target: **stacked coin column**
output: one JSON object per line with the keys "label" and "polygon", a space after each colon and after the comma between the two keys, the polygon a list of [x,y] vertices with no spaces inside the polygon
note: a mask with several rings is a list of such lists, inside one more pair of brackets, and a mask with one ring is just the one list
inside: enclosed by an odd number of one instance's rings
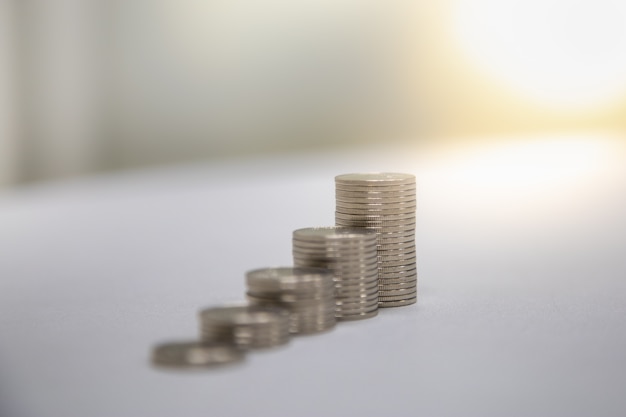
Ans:
{"label": "stacked coin column", "polygon": [[378,315],[378,288],[377,245],[376,234],[372,231],[362,229],[335,227],[322,227],[299,229],[293,232],[293,257],[295,266],[306,267],[318,267],[327,268],[333,272],[335,283],[336,309],[335,314],[338,320],[352,320],[369,318]]}
{"label": "stacked coin column", "polygon": [[379,307],[394,307],[415,304],[417,297],[417,281],[415,241],[416,184],[414,175],[394,173],[368,173],[366,174],[346,174],[335,177],[336,195],[336,225],[346,227],[361,227],[373,230],[377,235],[377,249],[379,288]]}
{"label": "stacked coin column", "polygon": [[235,306],[210,308],[203,310],[199,314],[201,339],[205,342],[228,343],[242,349],[255,348],[267,348],[285,344],[290,340],[289,324],[289,313],[283,309],[244,305]]}
{"label": "stacked coin column", "polygon": [[250,271],[246,273],[247,295],[251,304],[261,306],[272,306],[286,309],[290,315],[290,332],[297,334],[308,334],[320,332],[332,329],[336,324],[333,274],[329,270],[320,268],[278,267],[280,268],[267,268]]}

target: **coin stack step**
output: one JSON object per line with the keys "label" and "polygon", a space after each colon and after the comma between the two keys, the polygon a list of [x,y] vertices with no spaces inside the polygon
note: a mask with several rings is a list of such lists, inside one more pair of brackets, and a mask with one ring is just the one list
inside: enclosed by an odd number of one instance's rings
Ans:
{"label": "coin stack step", "polygon": [[288,310],[290,314],[290,321],[289,330],[295,334],[310,334],[331,330],[336,325],[335,310],[335,290],[332,272],[326,269],[318,268],[288,267],[279,267],[277,268],[267,268],[250,271],[246,273],[247,295],[251,304],[261,306],[274,306]]}
{"label": "coin stack step", "polygon": [[245,358],[243,351],[230,344],[206,343],[195,341],[189,342],[173,342],[161,344],[154,347],[152,357],[153,364],[160,366],[184,368],[203,367],[207,367],[239,362]]}
{"label": "coin stack step", "polygon": [[250,349],[267,348],[285,344],[290,340],[289,323],[289,315],[287,311],[281,308],[243,305],[216,307],[203,310],[199,313],[201,339],[206,342],[226,343],[231,344],[241,349]]}
{"label": "coin stack step", "polygon": [[336,305],[335,314],[338,320],[353,320],[369,318],[378,315],[378,279],[376,234],[372,231],[354,228],[332,227],[300,228],[294,231],[292,240],[294,265],[298,267],[316,267],[327,268],[334,273]]}
{"label": "coin stack step", "polygon": [[415,244],[416,183],[414,175],[397,173],[367,173],[363,174],[343,174],[335,177],[336,202],[335,225],[343,227],[358,227],[373,230],[377,236],[377,257],[379,284],[379,307],[396,307],[415,303],[417,299],[417,278]]}

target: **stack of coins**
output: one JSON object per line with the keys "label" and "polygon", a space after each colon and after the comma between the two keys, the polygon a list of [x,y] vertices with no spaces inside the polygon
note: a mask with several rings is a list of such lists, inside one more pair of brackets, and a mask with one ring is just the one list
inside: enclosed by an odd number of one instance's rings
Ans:
{"label": "stack of coins", "polygon": [[206,342],[210,342],[230,344],[242,349],[267,348],[285,344],[290,340],[289,324],[289,312],[279,308],[244,305],[234,306],[209,308],[199,312],[201,339]]}
{"label": "stack of coins", "polygon": [[336,305],[335,314],[338,320],[352,320],[369,318],[378,315],[378,288],[377,245],[376,234],[372,231],[361,229],[337,227],[301,228],[293,232],[293,253],[294,265],[300,267],[318,267],[327,268],[334,273]]}
{"label": "stack of coins", "polygon": [[262,306],[274,306],[286,309],[290,314],[290,332],[297,334],[312,334],[332,329],[336,324],[333,274],[329,270],[320,268],[284,267],[277,268],[265,268],[247,272],[246,277],[248,291],[247,295],[251,304]]}
{"label": "stack of coins", "polygon": [[416,184],[414,175],[394,173],[369,173],[367,174],[346,174],[335,177],[336,193],[336,225],[346,227],[362,227],[374,230],[377,235],[379,286],[379,307],[397,307],[415,303],[417,298],[417,281],[415,241]]}
{"label": "stack of coins", "polygon": [[243,361],[245,356],[243,351],[229,344],[205,343],[194,341],[189,342],[174,342],[157,345],[153,350],[152,359],[153,364],[160,366],[183,368],[202,367],[208,367],[239,362]]}

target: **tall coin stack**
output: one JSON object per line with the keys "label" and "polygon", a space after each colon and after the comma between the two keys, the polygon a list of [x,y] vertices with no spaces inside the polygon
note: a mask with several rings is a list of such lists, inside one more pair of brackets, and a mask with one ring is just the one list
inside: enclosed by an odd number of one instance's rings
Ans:
{"label": "tall coin stack", "polygon": [[417,298],[417,281],[415,237],[416,184],[414,175],[397,173],[366,173],[364,174],[343,174],[335,177],[336,195],[336,225],[346,227],[362,227],[376,231],[377,237],[377,246],[379,289],[379,307],[393,307],[409,305],[415,303]]}
{"label": "tall coin stack", "polygon": [[286,309],[290,315],[290,333],[305,334],[316,333],[332,329],[336,325],[335,310],[334,283],[332,272],[326,269],[318,268],[288,267],[280,267],[278,268],[267,268],[250,271],[246,273],[247,293],[248,299],[252,305],[265,306],[273,306]]}
{"label": "tall coin stack", "polygon": [[302,267],[318,267],[327,268],[333,272],[335,284],[336,307],[335,314],[338,320],[352,320],[369,318],[378,315],[378,286],[377,247],[376,234],[372,231],[361,229],[337,227],[319,227],[294,230],[292,240],[294,265]]}
{"label": "tall coin stack", "polygon": [[287,311],[277,308],[243,305],[216,307],[203,310],[199,313],[201,339],[208,343],[224,343],[236,346],[241,349],[248,349],[267,348],[285,344],[290,340],[289,323],[289,315]]}

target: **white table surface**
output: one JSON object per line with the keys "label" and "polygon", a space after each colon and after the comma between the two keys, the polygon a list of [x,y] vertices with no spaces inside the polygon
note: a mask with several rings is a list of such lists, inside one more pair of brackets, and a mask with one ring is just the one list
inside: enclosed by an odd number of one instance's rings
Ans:
{"label": "white table surface", "polygon": [[[485,158],[480,146],[465,152],[431,148],[382,149],[263,157],[132,172],[27,187],[0,193],[0,415],[21,417],[298,416],[626,416],[626,153],[620,143],[591,138],[586,142],[603,143],[578,153],[559,152],[554,164],[542,160],[537,149],[528,158],[505,160],[504,175],[500,179],[501,165]],[[291,264],[291,231],[303,227],[334,224],[334,174],[374,170],[414,172],[418,178],[418,236],[419,304],[409,307],[382,310],[375,319],[340,324],[330,333],[293,339],[286,348],[249,354],[245,364],[195,373],[154,369],[148,362],[152,345],[164,341],[197,337],[196,312],[202,307],[243,299],[245,270]],[[528,173],[520,177],[507,170],[511,164],[522,164]]]}

